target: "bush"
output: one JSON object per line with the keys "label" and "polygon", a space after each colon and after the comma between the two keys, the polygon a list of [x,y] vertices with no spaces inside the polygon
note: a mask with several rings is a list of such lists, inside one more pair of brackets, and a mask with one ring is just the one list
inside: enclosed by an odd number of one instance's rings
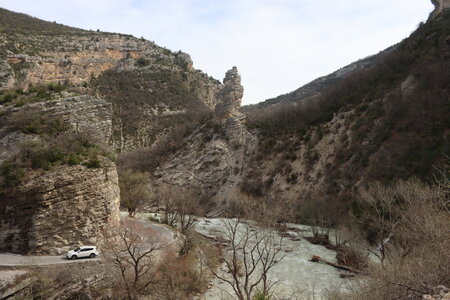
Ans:
{"label": "bush", "polygon": [[355,270],[360,270],[368,267],[368,261],[369,263],[368,254],[366,250],[354,244],[348,245],[341,245],[336,248],[337,253],[336,258],[338,263],[349,267]]}
{"label": "bush", "polygon": [[67,131],[67,126],[61,118],[44,116],[43,114],[38,111],[30,109],[24,109],[20,111],[11,115],[7,120],[7,124],[10,128],[10,130],[15,130],[20,131],[27,134],[35,134],[44,135],[55,136],[63,132]]}
{"label": "bush", "polygon": [[144,58],[140,58],[136,60],[135,65],[135,66],[142,67],[149,66],[151,64],[150,60]]}
{"label": "bush", "polygon": [[263,195],[264,189],[264,185],[261,178],[257,176],[256,178],[251,178],[247,177],[243,179],[240,185],[240,190],[245,194],[258,197]]}
{"label": "bush", "polygon": [[71,166],[82,164],[88,168],[101,168],[102,166],[99,156],[102,156],[107,158],[111,158],[111,154],[104,149],[93,144],[85,143],[84,139],[70,133],[59,134],[56,138],[45,136],[37,141],[30,141],[22,144],[19,154],[12,159],[3,163],[0,175],[2,183],[0,185],[4,188],[12,187],[20,184],[25,175],[27,169],[39,169],[48,171],[53,167],[59,165],[67,164]]}
{"label": "bush", "polygon": [[0,180],[0,187],[4,188],[13,187],[19,185],[23,179],[25,175],[25,173],[22,167],[18,164],[13,162],[7,162],[9,161],[5,162],[1,165],[0,173],[2,180],[1,182]]}
{"label": "bush", "polygon": [[416,179],[405,181],[399,181],[389,186],[373,184],[361,192],[361,200],[364,208],[359,219],[359,225],[364,237],[367,230],[371,229],[374,233],[374,246],[368,245],[367,249],[380,258],[381,264],[371,264],[368,270],[370,276],[349,295],[341,295],[335,299],[391,299],[398,298],[421,299],[424,294],[433,293],[433,288],[439,285],[450,286],[450,271],[448,267],[450,260],[448,253],[450,246],[450,233],[448,225],[450,215],[448,211],[448,177],[437,186],[431,186]]}
{"label": "bush", "polygon": [[82,164],[88,168],[101,168],[102,166],[100,161],[97,156],[91,158],[86,162]]}

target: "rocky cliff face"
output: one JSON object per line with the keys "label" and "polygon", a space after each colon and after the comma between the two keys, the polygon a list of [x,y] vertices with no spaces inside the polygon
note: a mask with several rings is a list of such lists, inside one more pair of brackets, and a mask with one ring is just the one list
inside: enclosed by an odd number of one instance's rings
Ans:
{"label": "rocky cliff face", "polygon": [[160,183],[182,186],[191,189],[197,189],[201,195],[211,200],[218,206],[224,205],[232,198],[240,183],[248,161],[256,146],[257,142],[255,134],[248,131],[244,124],[245,116],[238,112],[243,95],[243,90],[237,68],[235,66],[225,74],[224,86],[218,93],[218,103],[216,107],[214,119],[196,129],[191,135],[186,138],[186,146],[177,152],[162,163],[155,173]]}
{"label": "rocky cliff face", "polygon": [[241,83],[241,78],[236,67],[234,67],[228,71],[227,71],[223,82],[224,84],[223,88],[217,93],[217,100],[218,102],[215,108],[215,114],[217,118],[221,119],[225,119],[229,117],[239,115],[238,111],[241,105],[244,89]]}
{"label": "rocky cliff face", "polygon": [[59,166],[48,172],[30,172],[22,185],[8,192],[8,196],[0,201],[0,217],[2,221],[0,227],[0,250],[26,254],[36,254],[57,255],[61,254],[75,246],[87,244],[101,245],[102,237],[102,230],[109,225],[117,225],[119,221],[119,203],[120,199],[117,172],[114,164],[105,160],[102,168],[90,169],[84,166]]}
{"label": "rocky cliff face", "polygon": [[189,55],[180,51],[174,52],[158,46],[152,42],[128,35],[81,30],[35,19],[28,16],[0,9],[0,79],[0,89],[20,89],[27,90],[36,85],[52,83],[60,83],[78,87],[84,93],[103,98],[113,103],[114,114],[111,144],[117,151],[124,152],[152,145],[160,135],[170,133],[177,125],[192,123],[191,115],[205,114],[215,109],[217,92],[222,86],[220,82],[193,68],[193,62]]}
{"label": "rocky cliff face", "polygon": [[12,130],[7,124],[10,119],[23,115],[24,118],[29,117],[34,113],[42,114],[46,118],[59,118],[72,132],[84,133],[101,145],[106,146],[110,143],[112,132],[112,122],[113,112],[111,103],[103,99],[99,99],[86,95],[82,96],[73,96],[36,103],[29,104],[21,107],[7,106],[1,108],[0,124],[4,125],[0,129],[0,163],[18,153],[21,144],[27,141],[36,140],[40,138],[34,134],[25,133],[19,130]]}
{"label": "rocky cliff face", "polygon": [[90,32],[85,32],[81,34],[57,35],[33,35],[17,33],[13,35],[2,34],[3,45],[5,52],[1,72],[2,76],[1,87],[8,89],[15,89],[19,88],[27,90],[32,85],[55,82],[79,85],[97,77],[109,69],[118,68],[122,70],[135,68],[137,59],[147,59],[139,62],[149,65],[158,61],[166,60],[167,68],[178,65],[192,71],[192,61],[187,53],[174,53],[157,46],[152,42],[125,35]]}
{"label": "rocky cliff face", "polygon": [[431,17],[433,18],[446,9],[449,9],[450,7],[450,0],[431,0],[431,1],[435,6],[435,10],[432,12]]}
{"label": "rocky cliff face", "polygon": [[[0,192],[0,251],[7,251],[25,254],[60,254],[75,246],[83,244],[94,244],[101,246],[103,229],[108,226],[117,224],[119,220],[119,206],[120,198],[117,173],[115,164],[105,157],[99,157],[99,166],[69,165],[55,165],[46,169],[16,165],[17,170],[26,174],[18,185],[8,187]],[[88,96],[70,96],[26,105],[20,107],[8,106],[2,108],[0,135],[0,155],[1,177],[7,168],[3,163],[7,161],[13,164],[24,155],[23,146],[30,142],[46,144],[39,132],[23,132],[23,127],[17,128],[11,120],[23,122],[27,117],[32,125],[35,115],[44,120],[54,119],[60,121],[67,132],[84,136],[90,143],[94,142],[99,145],[108,145],[112,132],[112,104],[106,101]],[[40,152],[39,156],[33,159],[45,159],[50,152]],[[61,151],[52,146],[47,151]],[[69,150],[72,145],[65,145]],[[53,139],[61,139],[60,135]],[[28,151],[34,151],[32,147]]]}

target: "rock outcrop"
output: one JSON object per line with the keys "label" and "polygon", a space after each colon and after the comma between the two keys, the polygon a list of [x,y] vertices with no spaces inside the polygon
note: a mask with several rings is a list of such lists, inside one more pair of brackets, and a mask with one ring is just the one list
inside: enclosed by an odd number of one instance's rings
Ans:
{"label": "rock outcrop", "polygon": [[37,85],[55,83],[59,83],[75,87],[84,94],[89,93],[112,103],[114,112],[113,125],[113,133],[110,145],[118,152],[127,152],[144,147],[150,147],[161,135],[170,134],[176,126],[181,126],[191,123],[196,115],[207,114],[214,110],[217,102],[216,94],[222,87],[221,83],[199,70],[193,69],[193,62],[189,54],[179,51],[173,52],[145,39],[122,34],[83,30],[39,20],[25,15],[12,12],[0,8],[0,18],[2,22],[0,33],[0,90],[15,89],[29,90]]}
{"label": "rock outcrop", "polygon": [[219,208],[225,205],[233,196],[242,180],[242,175],[245,171],[247,163],[257,144],[257,139],[255,134],[248,131],[244,123],[246,117],[239,112],[241,102],[243,95],[243,87],[236,66],[226,73],[223,87],[217,94],[218,101],[215,111],[215,119],[201,126],[186,139],[185,146],[161,164],[155,173],[159,183],[182,186],[189,189],[196,188],[202,196],[212,201]]}
{"label": "rock outcrop", "polygon": [[[118,177],[115,164],[108,159],[100,156],[99,160],[101,167],[93,169],[83,165],[62,165],[52,166],[49,170],[28,168],[24,167],[25,176],[19,185],[9,187],[0,193],[0,250],[24,254],[60,254],[69,248],[82,244],[93,244],[101,246],[103,229],[108,226],[117,224],[119,220],[120,193],[118,183]],[[30,104],[20,107],[4,107],[0,122],[5,125],[10,118],[25,117],[34,112],[46,119],[57,118],[63,122],[67,131],[74,131],[82,134],[98,144],[107,145],[111,137],[112,129],[112,104],[102,99],[97,99],[90,96],[73,96]],[[0,165],[6,160],[21,152],[24,142],[32,140],[39,141],[42,137],[38,134],[25,133],[8,125],[0,127]]]}
{"label": "rock outcrop", "polygon": [[435,10],[431,13],[431,17],[433,18],[435,17],[444,10],[450,8],[450,0],[431,0],[431,1],[435,7]]}
{"label": "rock outcrop", "polygon": [[[113,112],[111,103],[104,100],[84,95],[82,96],[73,96],[42,102],[35,103],[19,107],[7,107],[2,110],[2,116],[0,116],[0,123],[6,124],[8,119],[12,118],[16,115],[26,112],[43,114],[46,118],[60,118],[71,131],[83,133],[90,136],[97,143],[105,146],[109,145],[112,134],[112,120]],[[10,157],[17,153],[20,144],[27,140],[37,140],[36,136],[32,134],[28,134],[18,131],[12,131],[5,125],[0,128],[0,163]]]}
{"label": "rock outcrop", "polygon": [[241,83],[241,78],[236,67],[234,67],[227,72],[223,82],[224,84],[223,88],[217,93],[217,104],[215,108],[215,113],[216,117],[222,120],[231,117],[235,116],[240,115],[239,110],[242,100],[244,89]]}
{"label": "rock outcrop", "polygon": [[108,225],[117,225],[119,221],[119,209],[120,195],[117,172],[114,163],[104,160],[102,168],[90,169],[84,166],[58,166],[48,172],[37,172],[29,173],[23,184],[12,190],[8,194],[0,203],[0,251],[5,251],[24,254],[35,254],[58,255],[75,246],[83,244],[93,244],[101,246],[102,232]]}

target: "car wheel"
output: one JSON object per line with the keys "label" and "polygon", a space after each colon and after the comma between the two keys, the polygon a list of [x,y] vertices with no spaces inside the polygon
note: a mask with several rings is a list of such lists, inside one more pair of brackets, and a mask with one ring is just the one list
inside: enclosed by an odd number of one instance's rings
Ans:
{"label": "car wheel", "polygon": [[91,258],[95,258],[96,256],[94,253],[90,254],[89,258],[90,257]]}
{"label": "car wheel", "polygon": [[76,255],[73,255],[71,258],[71,260],[74,260],[78,258]]}

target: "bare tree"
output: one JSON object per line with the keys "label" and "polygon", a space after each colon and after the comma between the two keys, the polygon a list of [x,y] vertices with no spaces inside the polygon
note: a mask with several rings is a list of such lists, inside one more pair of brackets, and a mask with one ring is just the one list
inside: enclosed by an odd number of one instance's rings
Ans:
{"label": "bare tree", "polygon": [[255,294],[269,296],[271,290],[276,283],[270,280],[269,272],[283,257],[280,252],[281,250],[282,238],[277,236],[274,231],[258,229],[247,224],[242,223],[240,219],[232,220],[228,219],[224,221],[224,229],[218,237],[220,239],[224,239],[229,242],[229,250],[224,255],[223,262],[227,271],[224,274],[211,267],[210,270],[215,277],[231,286],[236,297],[240,300],[249,300],[254,299]]}
{"label": "bare tree", "polygon": [[150,199],[149,180],[149,174],[145,172],[141,172],[128,169],[123,171],[119,175],[119,180],[120,192],[122,204],[127,208],[129,217],[134,217],[136,212],[144,203]]}
{"label": "bare tree", "polygon": [[174,190],[174,188],[167,185],[165,185],[158,188],[156,196],[157,205],[162,211],[162,222],[171,226],[176,226],[177,221],[178,219],[178,215],[176,209],[176,198],[177,196]]}
{"label": "bare tree", "polygon": [[374,248],[371,244],[367,247],[368,251],[375,255],[383,265],[388,253],[388,244],[392,237],[395,229],[401,218],[399,203],[396,203],[397,199],[395,189],[388,188],[377,182],[372,184],[367,188],[363,188],[359,190],[361,213],[356,219],[362,228],[366,228],[370,232],[369,241],[375,244]]}
{"label": "bare tree", "polygon": [[257,224],[264,227],[273,228],[279,227],[280,225],[284,224],[293,218],[292,213],[292,207],[290,202],[286,199],[274,197],[256,197],[246,193],[238,192],[233,196],[233,200],[229,209],[229,214],[257,222]]}
{"label": "bare tree", "polygon": [[153,235],[149,236],[144,227],[136,223],[127,223],[118,228],[112,229],[107,235],[107,239],[105,245],[109,252],[107,259],[113,263],[120,271],[122,282],[125,288],[128,299],[137,299],[137,295],[149,293],[149,286],[157,283],[153,273],[156,267],[155,258],[156,253],[164,248],[157,235]]}
{"label": "bare tree", "polygon": [[378,246],[375,250],[368,244],[368,249],[378,256],[381,262],[388,261],[383,264],[370,266],[371,277],[367,285],[367,290],[370,290],[370,297],[361,291],[365,299],[382,299],[421,298],[423,294],[433,293],[433,288],[439,285],[450,285],[450,271],[448,267],[450,260],[448,249],[450,248],[450,231],[448,230],[449,218],[446,195],[441,186],[433,186],[413,178],[405,181],[399,181],[389,186],[384,186],[380,184],[372,184],[360,194],[365,205],[361,207],[362,211],[358,217],[359,225],[364,234],[369,228],[374,234],[374,240]]}
{"label": "bare tree", "polygon": [[158,205],[162,212],[163,217],[162,222],[172,226],[179,226],[181,233],[186,234],[197,222],[197,218],[202,212],[197,196],[192,191],[179,187],[166,185],[159,188],[157,194],[157,199]]}
{"label": "bare tree", "polygon": [[175,209],[177,213],[179,225],[181,233],[186,234],[198,221],[198,216],[202,213],[200,205],[196,195],[190,191],[181,189],[177,192],[177,196],[175,200]]}

